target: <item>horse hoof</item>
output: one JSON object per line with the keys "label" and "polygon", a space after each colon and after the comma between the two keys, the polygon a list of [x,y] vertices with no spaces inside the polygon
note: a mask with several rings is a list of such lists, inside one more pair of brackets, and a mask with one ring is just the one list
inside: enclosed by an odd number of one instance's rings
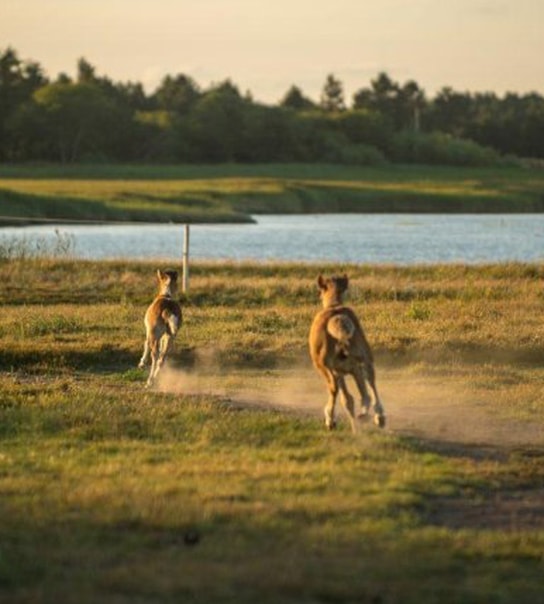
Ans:
{"label": "horse hoof", "polygon": [[386,424],[386,419],[384,415],[378,415],[376,416],[375,416],[374,420],[377,426],[381,428],[384,428]]}
{"label": "horse hoof", "polygon": [[329,431],[331,431],[335,429],[336,427],[336,422],[334,421],[328,422],[330,421],[326,421],[326,426]]}

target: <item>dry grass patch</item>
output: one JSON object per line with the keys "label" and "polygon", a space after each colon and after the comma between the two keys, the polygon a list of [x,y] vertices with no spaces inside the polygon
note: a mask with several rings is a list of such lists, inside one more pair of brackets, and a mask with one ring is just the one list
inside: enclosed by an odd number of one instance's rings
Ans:
{"label": "dry grass patch", "polygon": [[[193,268],[190,296],[184,301],[185,319],[169,369],[171,379],[154,392],[144,392],[145,375],[136,369],[143,339],[143,314],[154,293],[154,263],[90,262],[31,260],[0,263],[2,310],[0,332],[0,602],[40,602],[298,602],[466,603],[539,601],[541,589],[544,528],[540,506],[544,415],[541,320],[543,268],[539,265],[414,267],[197,264]],[[319,271],[348,272],[353,285],[351,299],[377,352],[378,380],[391,423],[385,434],[366,426],[355,439],[343,421],[336,433],[326,434],[322,424],[323,388],[307,361],[306,339],[311,317],[319,306],[314,281]]]}

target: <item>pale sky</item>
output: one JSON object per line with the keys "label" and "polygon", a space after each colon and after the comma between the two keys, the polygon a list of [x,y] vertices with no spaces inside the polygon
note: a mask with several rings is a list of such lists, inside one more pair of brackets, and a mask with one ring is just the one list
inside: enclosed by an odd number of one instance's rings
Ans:
{"label": "pale sky", "polygon": [[544,94],[544,0],[51,0],[0,0],[0,50],[12,45],[23,60],[36,60],[53,79],[62,71],[74,76],[78,58],[85,57],[100,75],[106,75],[116,81],[141,81],[149,92],[155,89],[164,75],[183,73],[194,78],[202,88],[229,78],[245,93],[248,89],[257,101],[277,103],[293,83],[299,86],[306,95],[317,101],[327,74],[332,73],[343,82],[348,104],[354,92],[367,85],[382,70],[401,83],[414,78],[430,97],[446,85],[457,91],[504,93],[508,91],[523,93],[534,91]]}

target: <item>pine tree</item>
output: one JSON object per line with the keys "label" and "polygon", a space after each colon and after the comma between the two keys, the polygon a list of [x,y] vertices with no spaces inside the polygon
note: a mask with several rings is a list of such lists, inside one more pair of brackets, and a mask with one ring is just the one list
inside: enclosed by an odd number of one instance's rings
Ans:
{"label": "pine tree", "polygon": [[332,112],[344,111],[346,109],[345,105],[343,87],[342,83],[331,74],[328,74],[327,78],[322,91],[320,105],[325,111]]}

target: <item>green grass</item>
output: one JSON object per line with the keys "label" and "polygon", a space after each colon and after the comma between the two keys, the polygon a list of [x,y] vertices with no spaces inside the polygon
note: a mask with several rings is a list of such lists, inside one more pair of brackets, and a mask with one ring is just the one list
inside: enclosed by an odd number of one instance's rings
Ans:
{"label": "green grass", "polygon": [[0,166],[0,215],[44,219],[204,222],[236,222],[251,220],[250,215],[258,213],[357,212],[539,212],[544,210],[544,177],[540,171],[512,167],[481,169],[416,166],[391,166],[380,168],[359,168],[342,166],[285,164],[278,165],[158,166],[105,165],[57,166]]}
{"label": "green grass", "polygon": [[[393,413],[388,431],[366,426],[354,437],[342,417],[337,432],[325,432],[321,416],[325,393],[316,374],[316,406],[303,411],[245,405],[229,393],[243,386],[260,394],[298,366],[310,379],[305,342],[309,323],[317,307],[314,271],[303,265],[195,264],[172,367],[200,374],[206,383],[201,392],[144,390],[145,373],[136,369],[143,338],[142,314],[153,293],[154,264],[29,259],[0,262],[0,315],[0,602],[154,602],[288,603],[343,602],[401,604],[540,601],[542,579],[544,450],[522,433],[516,447],[506,443],[490,446],[398,430]],[[438,383],[435,402],[445,410],[467,398],[460,421],[471,427],[483,412],[509,430],[521,426],[537,428],[544,420],[542,294],[542,265],[411,267],[331,266],[327,270],[347,270],[351,278],[351,299],[377,352],[379,382],[386,387],[396,372],[427,386]],[[385,405],[416,400],[403,388]],[[226,395],[214,393],[216,383],[227,387]]]}

